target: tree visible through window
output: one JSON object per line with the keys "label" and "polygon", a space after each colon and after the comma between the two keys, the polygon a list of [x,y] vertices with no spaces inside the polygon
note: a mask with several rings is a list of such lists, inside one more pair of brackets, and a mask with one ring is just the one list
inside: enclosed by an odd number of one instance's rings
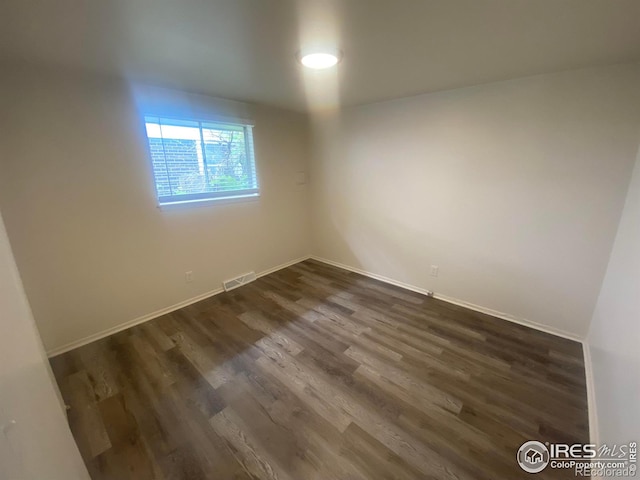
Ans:
{"label": "tree visible through window", "polygon": [[258,195],[258,186],[254,158],[251,126],[191,120],[183,120],[146,116],[145,120],[157,195],[160,204],[166,204],[211,199]]}

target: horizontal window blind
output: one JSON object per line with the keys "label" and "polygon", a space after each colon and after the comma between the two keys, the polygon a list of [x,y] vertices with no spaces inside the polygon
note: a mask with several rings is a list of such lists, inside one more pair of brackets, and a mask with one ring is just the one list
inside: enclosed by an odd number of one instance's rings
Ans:
{"label": "horizontal window blind", "polygon": [[213,199],[258,195],[259,191],[255,163],[251,125],[223,123],[205,121],[176,119],[154,116],[145,116],[146,130],[151,158],[157,195],[160,204],[166,204]]}

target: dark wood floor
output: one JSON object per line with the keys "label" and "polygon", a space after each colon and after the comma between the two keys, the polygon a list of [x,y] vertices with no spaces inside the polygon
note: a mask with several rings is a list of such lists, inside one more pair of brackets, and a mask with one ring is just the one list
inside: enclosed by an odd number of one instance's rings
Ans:
{"label": "dark wood floor", "polygon": [[[516,465],[516,450],[526,440],[578,442],[589,440],[583,360],[580,344],[458,307],[310,260],[277,272],[231,292],[224,293],[52,359],[52,365],[66,402],[70,405],[69,423],[93,479],[292,479],[502,479],[531,478]],[[536,478],[560,478],[564,473],[546,470]]]}

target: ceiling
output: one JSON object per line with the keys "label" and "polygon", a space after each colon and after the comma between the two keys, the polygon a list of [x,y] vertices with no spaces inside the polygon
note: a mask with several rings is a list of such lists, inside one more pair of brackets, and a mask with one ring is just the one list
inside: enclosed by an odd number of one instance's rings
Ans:
{"label": "ceiling", "polygon": [[[416,94],[560,70],[640,60],[640,0],[179,0],[2,0],[0,7],[0,58],[79,68],[184,90],[302,110],[333,104],[350,106]],[[345,57],[335,70],[318,72],[304,71],[295,58],[299,49],[310,44],[338,45]]]}

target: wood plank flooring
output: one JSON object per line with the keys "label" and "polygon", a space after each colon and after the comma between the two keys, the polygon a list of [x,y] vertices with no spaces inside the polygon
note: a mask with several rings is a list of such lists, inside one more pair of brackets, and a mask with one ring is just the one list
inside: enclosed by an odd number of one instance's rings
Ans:
{"label": "wood plank flooring", "polygon": [[[52,366],[69,410],[69,423],[93,480],[256,479],[271,480],[336,479],[504,479],[531,478],[516,465],[516,451],[525,440],[588,442],[587,406],[582,345],[417,294],[308,259],[231,292],[221,294],[51,359]],[[572,473],[546,470],[536,478],[574,478]]]}

